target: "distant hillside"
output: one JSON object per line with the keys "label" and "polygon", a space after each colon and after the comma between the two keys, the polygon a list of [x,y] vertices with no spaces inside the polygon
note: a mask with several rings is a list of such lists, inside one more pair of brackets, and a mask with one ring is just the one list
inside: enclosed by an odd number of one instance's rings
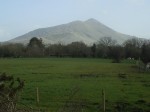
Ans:
{"label": "distant hillside", "polygon": [[47,44],[51,44],[58,43],[67,44],[76,41],[81,41],[87,44],[91,44],[98,41],[100,38],[105,37],[112,37],[112,39],[114,39],[118,41],[118,43],[122,43],[126,40],[130,38],[131,38],[131,36],[119,33],[101,23],[94,19],[89,19],[89,20],[82,22],[84,21],[76,21],[66,24],[64,24],[57,26],[45,28],[36,29],[36,30],[30,32],[18,37],[6,42],[13,43],[20,43],[27,44],[32,37],[35,37],[42,38],[44,43]]}

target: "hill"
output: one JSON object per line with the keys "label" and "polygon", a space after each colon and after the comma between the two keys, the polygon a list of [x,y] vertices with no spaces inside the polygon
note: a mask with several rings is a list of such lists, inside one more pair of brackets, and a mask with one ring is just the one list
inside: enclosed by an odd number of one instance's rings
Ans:
{"label": "hill", "polygon": [[25,34],[21,36],[20,36],[6,42],[13,43],[20,43],[27,44],[32,37],[35,37],[42,38],[44,43],[47,44],[52,44],[57,43],[68,44],[72,42],[79,41],[81,41],[87,44],[92,44],[98,41],[100,38],[105,37],[112,37],[112,39],[114,39],[118,41],[118,43],[122,43],[126,40],[132,37],[128,35],[127,35],[117,32],[114,30],[106,26],[98,21],[94,19],[90,19],[86,21],[74,21],[70,23],[66,24],[59,25],[57,26],[44,28],[40,28]]}

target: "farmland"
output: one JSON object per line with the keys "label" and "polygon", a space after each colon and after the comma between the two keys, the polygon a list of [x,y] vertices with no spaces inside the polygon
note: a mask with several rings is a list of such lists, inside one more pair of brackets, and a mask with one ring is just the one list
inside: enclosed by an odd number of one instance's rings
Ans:
{"label": "farmland", "polygon": [[150,110],[150,72],[139,72],[136,66],[136,61],[132,60],[125,60],[120,63],[112,63],[112,60],[106,59],[79,58],[15,58],[9,59],[5,59],[0,59],[0,73],[4,72],[11,75],[15,77],[19,77],[25,81],[25,86],[23,90],[20,95],[19,104],[37,108],[36,103],[36,88],[39,87],[39,100],[40,98],[39,107],[46,109],[49,111],[56,111],[67,108],[78,108],[84,112],[92,112],[90,111],[96,112],[102,110],[102,90],[104,90],[106,95],[106,111],[121,111],[126,112],[132,110],[142,111],[147,112]]}

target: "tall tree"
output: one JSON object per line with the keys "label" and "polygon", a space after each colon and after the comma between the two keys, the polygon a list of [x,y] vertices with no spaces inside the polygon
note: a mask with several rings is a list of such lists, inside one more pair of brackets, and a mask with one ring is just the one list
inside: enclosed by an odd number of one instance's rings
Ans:
{"label": "tall tree", "polygon": [[97,56],[96,55],[96,44],[95,43],[91,46],[92,56],[93,57]]}
{"label": "tall tree", "polygon": [[120,62],[124,55],[124,51],[122,46],[118,45],[114,45],[116,46],[112,46],[109,51],[109,54],[111,58],[112,58],[114,63],[120,63]]}
{"label": "tall tree", "polygon": [[125,51],[125,57],[128,58],[129,57],[137,59],[140,57],[141,52],[141,48],[144,42],[145,41],[139,38],[132,38],[128,40],[123,43]]}
{"label": "tall tree", "polygon": [[27,47],[28,56],[39,57],[44,56],[44,45],[41,38],[39,40],[37,37],[33,37],[30,41]]}
{"label": "tall tree", "polygon": [[143,44],[142,46],[141,59],[145,65],[150,62],[150,43],[145,44],[147,43]]}
{"label": "tall tree", "polygon": [[111,47],[116,45],[117,43],[117,41],[112,39],[111,37],[105,37],[101,38],[98,42],[97,47],[97,56],[100,57],[105,58],[109,58],[109,51]]}
{"label": "tall tree", "polygon": [[67,46],[68,48],[68,54],[69,52],[70,56],[75,57],[87,57],[89,53],[88,52],[88,48],[85,43],[81,42],[73,42]]}

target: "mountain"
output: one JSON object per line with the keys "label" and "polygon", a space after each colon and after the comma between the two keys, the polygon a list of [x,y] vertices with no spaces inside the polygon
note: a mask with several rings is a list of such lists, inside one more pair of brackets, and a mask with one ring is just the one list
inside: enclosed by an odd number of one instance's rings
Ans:
{"label": "mountain", "polygon": [[92,44],[98,41],[100,38],[105,37],[113,37],[111,38],[117,40],[118,43],[122,43],[126,40],[130,38],[132,37],[128,35],[127,35],[117,32],[101,23],[98,21],[94,19],[90,19],[86,21],[74,21],[70,23],[66,24],[59,25],[57,26],[44,28],[40,28],[30,32],[18,37],[8,41],[10,43],[20,43],[27,44],[32,37],[35,37],[42,38],[42,39],[45,44],[52,44],[57,43],[68,44],[72,42],[79,41],[81,41],[89,45],[90,44]]}

